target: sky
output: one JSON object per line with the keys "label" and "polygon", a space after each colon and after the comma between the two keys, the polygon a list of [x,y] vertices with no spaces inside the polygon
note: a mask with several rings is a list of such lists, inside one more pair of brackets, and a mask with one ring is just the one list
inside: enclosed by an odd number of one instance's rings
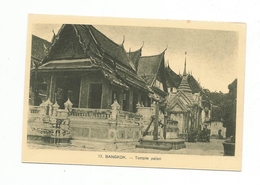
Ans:
{"label": "sky", "polygon": [[[172,70],[179,74],[179,73],[183,74],[185,57],[186,59],[187,72],[193,75],[195,79],[199,81],[200,85],[204,88],[214,91],[226,93],[228,92],[228,85],[237,78],[238,66],[238,33],[234,31],[208,30],[195,29],[175,28],[152,27],[112,26],[92,25],[116,43],[121,44],[124,40],[124,46],[126,51],[134,51],[138,49],[143,45],[142,52],[142,56],[156,55],[162,53],[166,48],[165,58]],[[32,29],[32,34],[36,35],[46,40],[51,41],[53,34],[53,30],[57,34],[61,26],[60,24],[35,24]]]}

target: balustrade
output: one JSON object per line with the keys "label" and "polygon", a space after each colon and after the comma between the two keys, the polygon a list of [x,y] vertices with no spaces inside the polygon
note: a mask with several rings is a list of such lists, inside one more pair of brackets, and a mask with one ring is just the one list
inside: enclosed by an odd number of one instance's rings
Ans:
{"label": "balustrade", "polygon": [[127,121],[140,123],[142,120],[142,115],[135,113],[125,111],[121,111],[120,109],[118,116],[119,121],[120,120],[124,120]]}
{"label": "balustrade", "polygon": [[80,108],[72,108],[71,112],[69,112],[69,116],[78,117],[85,117],[101,119],[109,119],[111,117],[112,111],[108,109],[96,109]]}
{"label": "balustrade", "polygon": [[30,106],[29,108],[30,114],[39,114],[40,112],[40,107],[38,106]]}
{"label": "balustrade", "polygon": [[55,118],[55,117],[59,118],[60,117],[68,117],[66,118],[73,117],[97,119],[104,119],[119,120],[121,124],[122,123],[127,124],[132,124],[132,123],[140,125],[143,120],[143,116],[141,114],[124,111],[121,110],[121,107],[115,99],[115,102],[111,105],[111,109],[101,109],[79,108],[73,108],[69,98],[68,101],[64,103],[65,107],[65,109],[59,109],[58,110],[59,106],[56,101],[55,104],[52,104],[49,99],[45,102],[44,102],[39,106],[30,106],[29,109],[31,115],[47,116]]}

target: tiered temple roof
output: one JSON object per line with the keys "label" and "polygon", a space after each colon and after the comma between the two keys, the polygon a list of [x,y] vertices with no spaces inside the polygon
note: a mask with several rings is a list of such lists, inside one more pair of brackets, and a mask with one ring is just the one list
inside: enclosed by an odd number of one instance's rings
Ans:
{"label": "tiered temple roof", "polygon": [[135,69],[136,71],[138,67],[138,63],[140,58],[142,54],[142,46],[141,48],[137,50],[132,52],[130,50],[127,54],[127,55],[131,62],[133,63]]}
{"label": "tiered temple roof", "polygon": [[32,36],[32,40],[31,51],[31,55],[32,61],[39,62],[45,57],[46,53],[48,50],[51,44],[51,43],[46,40],[43,39],[37,36],[33,35]]}
{"label": "tiered temple roof", "polygon": [[138,64],[138,68],[137,71],[138,75],[144,78],[147,84],[147,85],[152,86],[154,81],[158,75],[159,71],[163,64],[163,68],[164,66],[164,52],[161,53],[157,55],[151,56],[144,56],[140,57]]}
{"label": "tiered temple roof", "polygon": [[167,87],[175,87],[175,88],[179,87],[179,86],[181,82],[181,77],[174,72],[168,65],[166,68],[166,79]]}
{"label": "tiered temple roof", "polygon": [[[166,82],[167,86],[175,87],[179,90],[189,94],[200,93],[204,94],[201,87],[194,77],[186,72],[186,57],[183,76],[177,75],[169,66],[165,67],[164,58],[165,51],[157,55],[149,56],[141,56],[143,46],[138,50],[131,52],[126,52],[123,44],[117,44],[91,25],[68,25],[66,24],[62,26],[57,35],[55,34],[51,43],[36,36],[33,36],[32,43],[32,57],[38,60],[42,60],[43,65],[39,67],[38,71],[50,71],[54,72],[65,71],[99,71],[113,84],[127,89],[131,86],[148,92],[152,92],[152,88],[155,80],[158,79],[163,82]],[[79,56],[73,55],[70,56],[60,55],[64,58],[55,58],[62,44],[68,46],[70,43],[63,44],[62,42],[71,38],[76,39],[82,52]]]}
{"label": "tiered temple roof", "polygon": [[[56,71],[90,71],[101,70],[102,74],[107,78],[113,83],[125,87],[123,88],[128,88],[131,86],[149,92],[153,92],[146,85],[145,81],[137,75],[136,71],[128,57],[125,51],[123,44],[118,44],[114,42],[107,37],[91,25],[63,25],[54,39],[47,56],[43,60],[44,65],[40,66],[38,70],[43,71],[49,71],[47,70]],[[67,37],[77,38],[83,52],[85,53],[73,58],[74,55],[67,57],[55,59],[55,55],[59,49],[59,43],[62,43],[61,39],[70,39]],[[63,35],[66,30],[68,34],[65,36]]]}
{"label": "tiered temple roof", "polygon": [[[139,58],[137,70],[137,74],[143,78],[146,82],[147,86],[151,88],[155,93],[155,99],[158,99],[158,97],[165,97],[167,94],[167,89],[165,71],[165,62],[164,57],[165,51],[163,51],[163,52],[157,55],[149,56],[142,56]],[[161,84],[161,88],[155,85],[155,81],[158,80]]]}

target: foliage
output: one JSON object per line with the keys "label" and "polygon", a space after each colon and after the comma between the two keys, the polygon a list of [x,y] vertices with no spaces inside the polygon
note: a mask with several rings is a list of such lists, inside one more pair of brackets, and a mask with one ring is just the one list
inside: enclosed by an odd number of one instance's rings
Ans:
{"label": "foliage", "polygon": [[219,121],[223,122],[223,126],[227,128],[226,135],[226,137],[230,137],[231,135],[235,136],[236,120],[236,108],[237,88],[237,79],[235,79],[232,83],[228,85],[229,92],[225,94],[221,92],[211,92],[208,90],[205,91],[207,96],[209,97],[212,102],[213,106],[212,105],[211,120],[214,121]]}

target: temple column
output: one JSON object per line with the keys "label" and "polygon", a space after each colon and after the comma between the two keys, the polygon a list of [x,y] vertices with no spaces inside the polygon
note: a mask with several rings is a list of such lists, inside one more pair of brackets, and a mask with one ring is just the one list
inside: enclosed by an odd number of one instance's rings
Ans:
{"label": "temple column", "polygon": [[167,128],[168,114],[165,110],[164,115],[164,125],[163,136],[165,140],[166,138]]}
{"label": "temple column", "polygon": [[133,91],[131,90],[129,90],[129,112],[133,112]]}
{"label": "temple column", "polygon": [[51,75],[49,88],[48,91],[48,96],[50,97],[48,97],[52,103],[53,101],[54,103],[55,99],[54,101],[55,97],[56,81],[56,76],[55,75]]}

